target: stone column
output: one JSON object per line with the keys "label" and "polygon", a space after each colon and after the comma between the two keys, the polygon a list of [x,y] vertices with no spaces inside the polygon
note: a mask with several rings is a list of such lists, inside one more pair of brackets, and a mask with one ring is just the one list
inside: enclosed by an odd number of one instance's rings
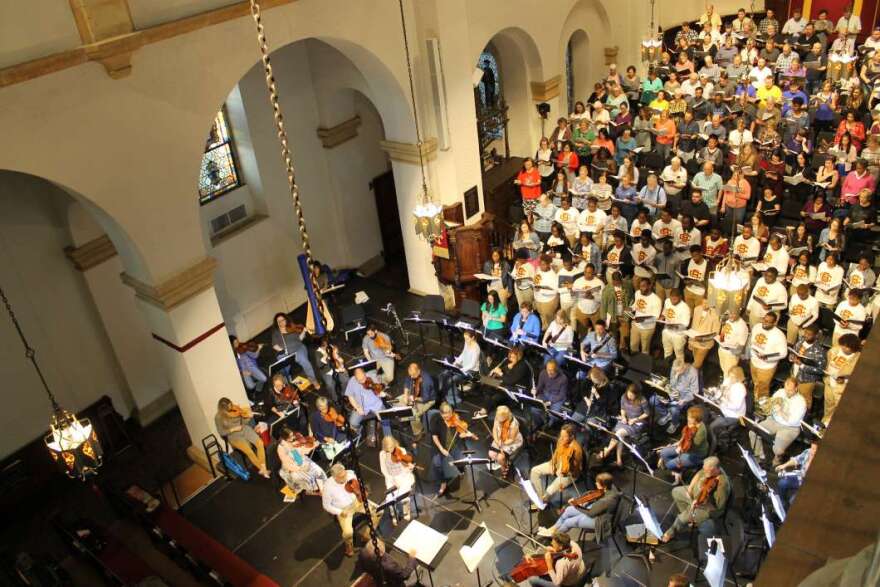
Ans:
{"label": "stone column", "polygon": [[155,285],[145,283],[127,274],[122,274],[122,281],[134,290],[138,304],[146,317],[156,346],[167,373],[191,440],[190,455],[198,462],[205,461],[200,442],[203,437],[216,432],[214,421],[218,400],[224,396],[241,405],[247,405],[247,396],[228,339],[228,334],[213,285],[216,261],[209,257]]}
{"label": "stone column", "polygon": [[81,271],[87,287],[92,297],[129,391],[134,408],[134,416],[142,426],[146,426],[173,407],[175,403],[164,369],[154,346],[148,327],[133,298],[119,280],[122,264],[112,243],[106,235],[102,235],[76,246],[67,247],[64,252],[77,270]]}

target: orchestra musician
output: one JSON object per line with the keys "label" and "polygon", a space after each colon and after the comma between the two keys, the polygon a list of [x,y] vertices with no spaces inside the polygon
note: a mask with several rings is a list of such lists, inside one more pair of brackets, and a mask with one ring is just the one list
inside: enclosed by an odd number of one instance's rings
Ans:
{"label": "orchestra musician", "polygon": [[[608,331],[604,320],[598,319],[593,324],[593,329],[582,339],[580,356],[583,361],[592,367],[606,371],[610,370],[612,363],[618,356],[618,351],[617,344],[614,338]],[[582,372],[578,372],[580,377]]]}
{"label": "orchestra musician", "polygon": [[[550,497],[563,490],[579,478],[583,469],[584,453],[582,447],[575,438],[575,427],[571,424],[566,424],[561,427],[558,441],[550,460],[533,467],[530,473],[530,479],[533,486],[543,501],[548,501]],[[553,481],[545,487],[543,483],[544,476],[550,476],[554,477]]]}
{"label": "orchestra musician", "polygon": [[513,460],[524,442],[518,419],[513,415],[509,407],[500,404],[496,411],[492,431],[492,441],[487,455],[493,462],[494,468],[500,468],[502,478],[506,478]]}
{"label": "orchestra musician", "polygon": [[379,550],[379,556],[377,556],[368,527],[364,526],[359,532],[359,537],[364,544],[358,555],[358,566],[372,578],[374,585],[380,585],[383,578],[384,585],[390,587],[405,587],[418,564],[415,550],[409,551],[406,564],[401,566],[393,557],[387,553],[384,541],[377,537],[376,543]]}
{"label": "orchestra musician", "polygon": [[517,345],[521,339],[527,339],[536,342],[540,339],[541,331],[541,320],[539,316],[532,311],[532,303],[527,301],[520,304],[520,311],[515,315],[510,327],[510,342]]}
{"label": "orchestra musician", "polygon": [[219,434],[226,439],[229,445],[242,452],[251,463],[257,468],[260,475],[266,478],[270,478],[270,474],[266,466],[265,448],[262,440],[253,427],[253,414],[249,408],[234,404],[230,399],[223,397],[218,402],[217,412],[215,416],[215,426]]}
{"label": "orchestra musician", "polygon": [[746,401],[747,395],[747,390],[744,384],[745,377],[743,369],[736,365],[728,371],[719,387],[720,395],[717,402],[721,410],[721,415],[715,418],[709,425],[709,430],[713,437],[718,438],[722,432],[738,425],[741,418],[746,415],[747,407]]}
{"label": "orchestra musician", "polygon": [[325,446],[332,447],[337,444],[345,442],[346,436],[344,429],[344,416],[337,412],[335,408],[331,408],[329,401],[326,397],[320,396],[315,400],[315,409],[310,412],[310,423],[311,431],[320,445]]}
{"label": "orchestra musician", "polygon": [[[498,378],[502,387],[512,391],[517,387],[531,388],[531,373],[528,365],[523,358],[523,351],[521,347],[512,347],[508,351],[506,360],[489,372],[490,377]],[[509,399],[508,395],[500,390],[494,390],[489,396],[485,407],[480,409],[475,413],[475,417],[485,417],[493,411],[500,405],[508,405]]]}
{"label": "orchestra musician", "polygon": [[452,464],[450,460],[457,460],[461,455],[462,448],[466,446],[466,440],[470,438],[476,439],[476,435],[468,429],[468,424],[462,420],[449,404],[445,402],[440,405],[439,411],[433,412],[428,422],[433,446],[432,467],[434,478],[442,480],[438,489],[437,498],[446,495],[448,483],[460,475],[460,471]]}
{"label": "orchestra musician", "polygon": [[259,366],[257,362],[260,350],[266,345],[254,342],[242,344],[236,336],[232,335],[229,339],[235,355],[237,364],[247,391],[250,396],[262,389],[268,379],[266,375]]}
{"label": "orchestra musician", "polygon": [[374,527],[378,526],[379,516],[371,505],[367,506],[362,501],[356,477],[353,471],[347,470],[341,463],[336,463],[329,469],[329,476],[324,483],[322,494],[322,506],[325,511],[336,517],[340,527],[345,547],[344,554],[349,557],[354,556],[353,539],[353,519],[355,514],[366,514],[368,506]]}
{"label": "orchestra musician", "polygon": [[[296,325],[289,321],[287,315],[283,313],[277,313],[274,318],[274,324],[271,341],[272,347],[276,352],[278,360],[289,355],[294,355],[294,360],[302,369],[305,375],[312,383],[316,389],[320,388],[320,384],[316,378],[313,366],[309,360],[307,349],[303,342],[306,335],[304,327]],[[284,371],[289,377],[290,371],[288,366]]]}
{"label": "orchestra musician", "polygon": [[391,434],[391,425],[389,419],[380,419],[377,413],[385,408],[384,403],[380,396],[382,385],[370,379],[362,368],[357,368],[354,373],[354,377],[349,380],[344,394],[350,403],[351,409],[349,420],[350,426],[359,434],[364,419],[371,418],[367,423],[368,432],[367,441],[369,446],[376,446],[375,420],[372,418],[379,418],[382,424],[383,434],[387,436]]}
{"label": "orchestra musician", "polygon": [[[550,410],[557,411],[562,409],[568,397],[568,377],[562,373],[556,360],[551,358],[545,365],[538,378],[537,383],[533,391],[533,396],[542,401]],[[530,439],[534,442],[537,431],[546,426],[553,425],[556,420],[556,416],[548,415],[546,410],[533,406],[528,406],[532,427]]]}
{"label": "orchestra musician", "polygon": [[307,420],[304,407],[301,403],[300,391],[283,376],[280,372],[272,377],[272,391],[269,397],[271,408],[271,412],[277,416],[277,421],[292,420],[293,427],[298,431],[303,433],[307,432]]}
{"label": "orchestra musician", "polygon": [[308,442],[292,430],[286,426],[281,429],[276,450],[281,464],[279,475],[285,483],[285,501],[294,501],[300,492],[304,492],[308,495],[313,496],[321,495],[321,491],[327,477],[323,470],[311,459],[307,453]]}
{"label": "orchestra musician", "polygon": [[615,435],[610,440],[609,444],[597,454],[598,461],[603,461],[616,450],[616,466],[619,468],[623,466],[623,445],[617,440],[637,436],[643,432],[650,416],[650,409],[647,401],[643,396],[640,386],[635,383],[630,383],[620,401],[620,417],[613,431]]}
{"label": "orchestra musician", "polygon": [[462,330],[464,343],[461,353],[454,359],[453,364],[465,371],[467,375],[451,370],[443,371],[440,376],[440,388],[446,401],[456,405],[462,403],[458,393],[458,385],[477,378],[479,370],[481,351],[475,332],[468,330]]}
{"label": "orchestra musician", "polygon": [[[406,451],[393,436],[385,436],[382,441],[382,449],[379,453],[379,460],[380,470],[384,478],[386,490],[397,490],[403,492],[409,491],[415,484],[415,478],[413,472],[415,466],[413,457],[408,455]],[[411,511],[410,498],[402,500],[401,506],[404,520],[409,521],[411,517]],[[397,516],[395,511],[391,518],[395,526],[397,525]]]}
{"label": "orchestra musician", "polygon": [[437,394],[434,380],[430,373],[422,370],[418,363],[412,361],[407,368],[407,375],[404,380],[403,393],[398,399],[398,403],[402,405],[411,406],[413,410],[413,417],[410,423],[415,443],[423,437],[423,427],[422,416],[437,403]]}
{"label": "orchestra musician", "polygon": [[681,416],[684,411],[695,399],[695,394],[700,391],[698,370],[683,358],[674,360],[670,372],[668,389],[671,391],[668,398],[661,392],[655,393],[649,402],[655,413],[656,424],[661,427],[668,426],[668,433],[673,433],[681,423]]}
{"label": "orchestra musician", "polygon": [[662,448],[659,452],[658,468],[664,468],[672,472],[675,486],[682,482],[682,474],[685,470],[699,468],[703,461],[708,456],[709,446],[707,430],[704,421],[704,413],[702,408],[698,406],[693,406],[687,409],[687,425],[683,428],[681,437],[674,445]]}
{"label": "orchestra musician", "polygon": [[818,439],[813,439],[809,447],[797,455],[793,456],[787,461],[776,466],[775,469],[778,475],[777,482],[777,489],[785,504],[790,507],[798,490],[803,483],[807,470],[808,470],[817,451],[819,443]]}
{"label": "orchestra musician", "polygon": [[732,490],[728,476],[721,467],[719,457],[709,456],[703,462],[701,470],[695,475],[688,486],[678,486],[673,488],[672,497],[679,512],[673,524],[664,534],[661,538],[661,542],[667,543],[680,531],[689,526],[699,529],[705,522],[713,520],[722,516],[725,509]]}
{"label": "orchestra musician", "polygon": [[[529,577],[529,586],[536,587],[573,586],[582,584],[587,568],[582,555],[582,551],[577,541],[572,540],[569,534],[562,532],[557,532],[552,536],[550,546],[545,549],[541,563],[542,570],[546,569],[546,573],[542,576],[535,576],[535,573],[525,573]],[[527,556],[522,564],[530,565]],[[536,552],[531,556],[540,557],[540,553]],[[516,569],[510,573],[515,574]]]}
{"label": "orchestra musician", "polygon": [[344,391],[347,385],[349,378],[345,363],[338,346],[330,342],[329,336],[325,335],[321,340],[316,352],[319,364],[319,368],[324,383],[324,387],[330,399],[334,402],[338,402],[340,392]]}
{"label": "orchestra musician", "polygon": [[545,359],[545,363],[552,359],[560,366],[564,364],[566,355],[571,349],[574,339],[574,331],[569,323],[569,315],[565,311],[560,309],[556,313],[554,320],[548,326],[542,339],[542,343],[548,351],[548,355]]}
{"label": "orchestra musician", "polygon": [[[803,398],[797,391],[797,380],[793,377],[788,377],[785,382],[783,389],[777,391],[770,400],[770,415],[759,423],[773,436],[773,466],[783,463],[782,458],[788,448],[797,438],[800,433],[800,424],[806,413],[806,404]],[[750,442],[754,448],[755,456],[759,459],[764,459],[765,455],[763,443],[755,431],[750,431]]]}
{"label": "orchestra musician", "polygon": [[558,532],[567,532],[574,528],[594,530],[596,535],[596,542],[600,544],[604,542],[605,537],[609,536],[614,532],[613,519],[619,505],[622,494],[614,487],[612,474],[605,472],[600,472],[595,479],[595,488],[581,496],[568,500],[568,505],[554,524],[549,527],[539,527],[537,534],[541,536],[549,537]]}
{"label": "orchestra musician", "polygon": [[389,384],[393,382],[395,375],[395,359],[400,359],[400,355],[394,352],[392,340],[388,335],[380,331],[375,324],[368,324],[362,343],[362,347],[364,356],[367,361],[376,361],[378,368],[381,373],[382,383]]}

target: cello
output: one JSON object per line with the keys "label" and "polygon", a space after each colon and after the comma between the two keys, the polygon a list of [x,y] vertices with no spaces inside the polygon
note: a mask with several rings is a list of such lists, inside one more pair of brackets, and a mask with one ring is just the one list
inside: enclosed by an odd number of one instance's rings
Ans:
{"label": "cello", "polygon": [[[534,555],[527,556],[510,571],[509,575],[512,581],[519,583],[534,577],[540,577],[549,573],[549,569],[545,555]],[[553,563],[563,558],[573,560],[579,558],[576,553],[569,551],[560,551],[551,553],[551,559]]]}

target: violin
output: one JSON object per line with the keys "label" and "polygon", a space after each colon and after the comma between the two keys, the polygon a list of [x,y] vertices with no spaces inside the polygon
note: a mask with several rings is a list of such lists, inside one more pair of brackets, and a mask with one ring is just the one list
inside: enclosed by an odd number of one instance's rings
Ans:
{"label": "violin", "polygon": [[386,388],[385,384],[381,383],[374,382],[370,377],[366,377],[362,385],[365,388],[372,391],[376,396],[380,397],[384,393]]}
{"label": "violin", "polygon": [[391,459],[393,463],[413,464],[414,460],[413,456],[409,454],[405,454],[400,447],[396,447],[391,453]]}
{"label": "violin", "polygon": [[316,443],[316,439],[312,436],[305,436],[299,432],[294,432],[294,437],[292,443],[295,448],[303,448],[310,449],[314,447]]}
{"label": "violin", "polygon": [[276,392],[282,398],[289,403],[295,403],[300,401],[300,395],[299,390],[288,384],[284,386],[281,390]]}
{"label": "violin", "polygon": [[581,496],[570,500],[570,504],[577,507],[585,507],[602,498],[607,490],[604,489],[594,489],[596,490],[589,491]]}
{"label": "violin", "polygon": [[235,404],[232,404],[227,411],[227,416],[232,418],[239,417],[237,418],[249,419],[253,417],[254,413],[249,407],[239,406]]}
{"label": "violin", "polygon": [[477,436],[468,430],[469,426],[467,422],[466,422],[455,413],[454,412],[449,416],[442,416],[445,422],[449,428],[454,428],[459,435],[463,437],[470,436],[477,440]]}
{"label": "violin", "polygon": [[251,341],[243,343],[239,342],[235,349],[237,354],[243,354],[247,352],[258,352],[260,349],[260,344],[254,341]]}
{"label": "violin", "polygon": [[363,495],[361,489],[361,485],[355,477],[354,479],[347,480],[344,486],[345,490],[350,493],[354,494],[359,502],[363,503],[362,498]]}
{"label": "violin", "polygon": [[[525,581],[533,577],[538,577],[549,574],[549,570],[546,559],[544,555],[535,555],[530,557],[526,557],[512,569],[509,575],[513,582],[518,583]],[[569,551],[552,552],[552,560],[554,563],[559,559],[564,558],[572,560],[577,558],[578,555]]]}
{"label": "violin", "polygon": [[322,417],[325,421],[335,423],[336,426],[340,428],[344,427],[345,419],[342,415],[337,413],[334,407],[329,407],[327,411],[321,414]]}

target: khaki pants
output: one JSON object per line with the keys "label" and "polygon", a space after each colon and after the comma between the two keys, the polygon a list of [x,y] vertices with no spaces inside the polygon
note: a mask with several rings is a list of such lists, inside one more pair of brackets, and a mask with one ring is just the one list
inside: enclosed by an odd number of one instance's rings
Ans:
{"label": "khaki pants", "polygon": [[554,475],[553,467],[551,462],[547,461],[532,468],[530,474],[530,480],[538,495],[543,497],[548,498],[572,484],[573,480],[570,476],[556,476],[550,484],[542,490],[543,484],[543,477]]}
{"label": "khaki pants", "polygon": [[524,289],[514,288],[515,295],[517,302],[518,307],[527,302],[532,303],[534,300],[534,294],[532,288],[528,288]]}
{"label": "khaki pants", "polygon": [[688,495],[687,486],[678,486],[672,489],[672,496],[677,509],[679,513],[668,532],[673,535],[677,532],[685,528],[693,521],[694,525],[698,526],[710,518],[709,512],[706,508],[698,507],[691,515],[691,509],[694,499]]}
{"label": "khaki pants", "polygon": [[768,369],[760,369],[750,364],[750,369],[753,385],[753,391],[755,403],[760,399],[769,396],[770,388],[776,369],[776,365]]}
{"label": "khaki pants", "polygon": [[682,331],[670,330],[664,327],[661,336],[664,355],[664,358],[668,358],[674,353],[675,357],[679,359],[684,357],[684,351],[687,340],[687,338]]}
{"label": "khaki pants", "polygon": [[542,329],[546,329],[554,320],[556,311],[557,311],[559,302],[558,297],[554,297],[550,302],[544,302],[534,301],[534,308],[541,318],[542,324]]}
{"label": "khaki pants", "polygon": [[698,369],[702,367],[709,352],[711,351],[712,347],[711,345],[707,347],[703,348],[692,345],[694,344],[689,344],[688,346],[692,352],[693,356],[693,363],[694,367]]}
{"label": "khaki pants", "polygon": [[663,303],[666,299],[668,294],[668,290],[662,285],[657,281],[654,287],[654,291]]}
{"label": "khaki pants", "polygon": [[632,353],[643,352],[641,353],[650,354],[651,341],[656,327],[645,329],[635,326],[631,328],[630,339],[630,349]]}
{"label": "khaki pants", "polygon": [[[340,526],[343,540],[349,544],[353,544],[353,519],[355,514],[365,514],[366,512],[364,505],[356,500],[353,504],[336,516],[338,522]],[[373,517],[374,524],[378,523],[378,517],[371,507],[371,514]]]}
{"label": "khaki pants", "polygon": [[698,295],[687,289],[684,290],[683,298],[687,306],[693,311],[695,307],[701,303],[705,296]]}
{"label": "khaki pants", "polygon": [[810,410],[812,405],[813,396],[813,392],[816,386],[816,382],[803,382],[798,384],[797,389],[798,393],[804,398],[806,404],[807,414]]}
{"label": "khaki pants", "polygon": [[624,351],[630,334],[631,327],[630,320],[623,318],[619,318],[610,325],[612,332],[616,339],[618,344],[618,350]]}
{"label": "khaki pants", "polygon": [[718,352],[719,364],[724,375],[726,376],[731,369],[739,364],[739,357],[736,355],[724,349],[719,346]]}
{"label": "khaki pants", "polygon": [[786,328],[786,333],[787,343],[790,345],[794,345],[797,341],[801,328],[789,317]]}
{"label": "khaki pants", "polygon": [[265,447],[259,435],[251,428],[246,426],[241,431],[245,438],[230,439],[229,444],[236,449],[242,452],[251,463],[261,471],[266,469]]}
{"label": "khaki pants", "polygon": [[382,369],[382,373],[381,378],[384,383],[389,384],[393,382],[395,374],[395,362],[394,358],[388,357],[385,357],[377,359],[377,367]]}
{"label": "khaki pants", "polygon": [[824,382],[824,413],[822,422],[827,426],[830,422],[838,404],[845,390],[846,384],[838,384],[830,377],[826,376]]}
{"label": "khaki pants", "polygon": [[572,308],[570,315],[571,321],[580,337],[582,337],[592,328],[594,323],[599,319],[600,312],[597,309],[597,312],[590,314],[583,313],[576,304]]}
{"label": "khaki pants", "polygon": [[412,431],[414,436],[420,436],[423,432],[423,426],[422,417],[434,404],[434,402],[414,402],[412,407],[413,411],[413,418],[410,422]]}
{"label": "khaki pants", "polygon": [[[777,422],[770,417],[760,422],[761,426],[767,429],[773,436],[773,442],[772,449],[774,456],[781,457],[789,447],[800,434],[800,426],[785,426]],[[763,443],[758,437],[756,432],[750,430],[750,444],[755,447],[755,456],[762,460],[765,454]]]}

